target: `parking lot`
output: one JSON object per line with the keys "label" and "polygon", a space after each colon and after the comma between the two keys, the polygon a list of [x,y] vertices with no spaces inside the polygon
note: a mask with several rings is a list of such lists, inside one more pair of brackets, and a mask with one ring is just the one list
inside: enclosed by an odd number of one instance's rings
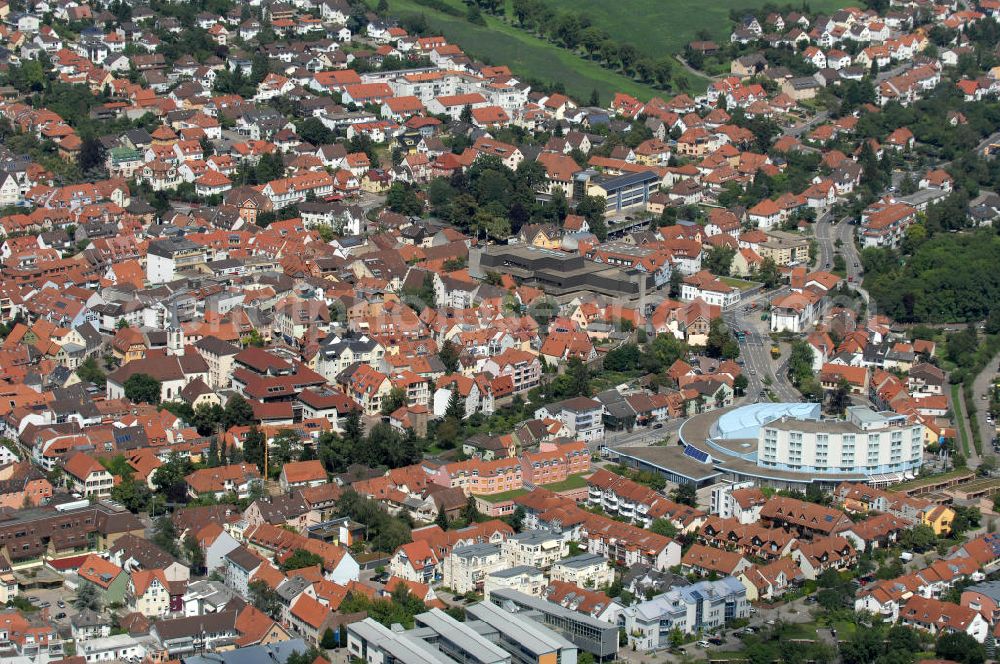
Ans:
{"label": "parking lot", "polygon": [[[21,594],[38,607],[43,618],[60,627],[69,627],[71,618],[79,612],[72,605],[74,594],[63,587],[54,589],[32,589]],[[59,607],[61,601],[65,606]],[[37,598],[36,602],[30,598]]]}

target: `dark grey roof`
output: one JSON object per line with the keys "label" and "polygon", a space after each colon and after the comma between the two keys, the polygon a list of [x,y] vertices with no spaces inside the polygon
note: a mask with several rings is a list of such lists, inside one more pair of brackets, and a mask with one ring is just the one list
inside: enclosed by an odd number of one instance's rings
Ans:
{"label": "dark grey roof", "polygon": [[243,647],[228,652],[207,653],[185,657],[181,660],[183,664],[284,664],[293,653],[304,653],[308,651],[308,647],[302,639],[297,638],[268,645]]}
{"label": "dark grey roof", "polygon": [[234,549],[225,554],[225,558],[237,565],[244,570],[249,572],[255,570],[261,563],[260,558],[252,553],[250,549],[243,545],[239,545]]}
{"label": "dark grey roof", "polygon": [[129,533],[124,535],[116,540],[115,544],[111,547],[110,552],[114,554],[121,552],[123,560],[131,558],[138,562],[142,569],[148,570],[155,569],[164,569],[177,562],[175,558],[150,541]]}
{"label": "dark grey roof", "polygon": [[289,578],[278,586],[276,590],[277,594],[287,603],[291,602],[292,600],[307,588],[312,587],[312,582],[300,575],[296,575]]}
{"label": "dark grey roof", "polygon": [[222,356],[236,355],[240,352],[239,348],[232,344],[213,336],[209,336],[201,339],[194,344],[196,349],[213,355]]}
{"label": "dark grey roof", "polygon": [[208,634],[223,634],[229,631],[236,635],[235,623],[238,613],[234,611],[223,611],[216,613],[209,613],[204,615],[172,619],[158,620],[152,628],[161,642],[169,641]]}
{"label": "dark grey roof", "polygon": [[103,625],[110,625],[112,622],[108,615],[98,613],[88,609],[85,610],[75,615],[71,618],[71,624],[75,627],[79,628],[96,627]]}

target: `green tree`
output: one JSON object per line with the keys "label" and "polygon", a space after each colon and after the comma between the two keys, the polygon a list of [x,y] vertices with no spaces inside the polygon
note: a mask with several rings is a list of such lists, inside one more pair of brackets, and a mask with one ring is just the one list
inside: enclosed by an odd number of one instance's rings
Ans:
{"label": "green tree", "polygon": [[765,287],[769,289],[777,287],[781,282],[781,274],[775,261],[772,258],[768,257],[763,259],[762,263],[758,269],[754,278],[763,283]]}
{"label": "green tree", "polygon": [[333,131],[324,125],[322,121],[315,117],[310,116],[297,125],[297,132],[300,138],[314,145],[318,146],[333,143],[336,137]]}
{"label": "green tree", "polygon": [[105,149],[100,140],[92,136],[88,136],[83,139],[81,145],[80,150],[77,156],[77,164],[82,172],[103,168],[105,157]]}
{"label": "green tree", "polygon": [[683,278],[679,270],[672,268],[669,279],[668,293],[669,297],[675,299],[680,297],[682,289]]}
{"label": "green tree", "polygon": [[263,433],[254,425],[248,432],[243,442],[243,452],[244,460],[248,463],[255,464],[261,472],[263,472],[264,458],[264,448],[266,443]]}
{"label": "green tree", "polygon": [[419,216],[423,210],[423,203],[417,196],[413,188],[401,182],[397,182],[392,184],[387,192],[386,206],[391,211],[408,216]]}
{"label": "green tree", "polygon": [[184,550],[188,562],[192,569],[197,573],[204,569],[205,563],[205,554],[196,537],[193,533],[189,532],[184,539]]}
{"label": "green tree", "polygon": [[672,498],[675,502],[693,507],[697,507],[697,497],[695,485],[691,483],[680,483],[672,494]]}
{"label": "green tree", "polygon": [[502,518],[503,520],[513,528],[515,532],[521,532],[523,528],[523,524],[526,513],[522,506],[519,505],[515,507],[514,512]]}
{"label": "green tree", "polygon": [[301,446],[301,440],[299,434],[290,429],[281,429],[274,436],[268,448],[270,450],[268,462],[267,475],[273,478],[279,475],[282,467],[287,463],[291,461]]}
{"label": "green tree", "polygon": [[192,419],[190,423],[197,429],[200,435],[205,436],[215,433],[220,424],[224,419],[224,410],[220,405],[213,403],[201,403],[194,409]]}
{"label": "green tree", "polygon": [[175,525],[169,516],[165,515],[156,519],[154,523],[154,529],[153,542],[162,549],[175,557],[179,557],[180,551],[177,542],[177,533]]}
{"label": "green tree", "polygon": [[338,644],[338,640],[334,632],[331,628],[327,628],[324,632],[320,643],[320,647],[326,650],[328,650],[336,648]]}
{"label": "green tree", "polygon": [[672,538],[677,536],[677,527],[668,519],[664,518],[659,518],[654,520],[650,527],[650,531],[660,535]]}
{"label": "green tree", "polygon": [[733,259],[735,256],[735,249],[724,245],[711,247],[707,252],[702,266],[713,274],[720,276],[729,276]]}
{"label": "green tree", "polygon": [[681,359],[687,355],[688,349],[686,345],[671,334],[658,334],[649,345],[649,351],[643,355],[642,364],[645,370],[656,373],[670,367],[676,360]]}
{"label": "green tree", "polygon": [[903,547],[918,552],[924,552],[934,548],[936,541],[936,535],[933,528],[925,524],[920,524],[903,532],[900,537],[900,542]]}
{"label": "green tree", "polygon": [[132,476],[122,477],[120,482],[113,487],[111,491],[111,499],[121,504],[133,513],[138,513],[147,509],[151,496],[151,492],[145,482],[136,481]]}
{"label": "green tree", "polygon": [[245,398],[238,394],[234,394],[228,399],[224,408],[221,421],[223,428],[227,430],[232,427],[237,426],[245,426],[254,422],[253,407],[247,402]]}
{"label": "green tree", "polygon": [[270,72],[270,61],[266,53],[257,50],[252,59],[250,80],[255,85],[259,84]]}
{"label": "green tree", "polygon": [[286,573],[293,570],[311,567],[324,564],[321,556],[310,551],[300,548],[296,548],[280,565],[281,570]]}
{"label": "green tree", "polygon": [[460,348],[449,339],[444,341],[439,350],[438,356],[445,368],[447,374],[458,372]]}
{"label": "green tree", "polygon": [[706,344],[705,352],[709,357],[714,358],[735,359],[739,354],[739,345],[735,341],[730,333],[728,327],[721,318],[715,318],[710,321],[710,329]]}
{"label": "green tree", "polygon": [[451,392],[445,413],[445,418],[460,422],[464,419],[466,412],[466,405],[461,396],[458,389],[457,383],[452,383],[450,387]]}
{"label": "green tree", "polygon": [[97,591],[93,584],[86,582],[82,582],[78,588],[72,604],[79,611],[83,611],[88,610],[97,612],[101,610],[101,602]]}
{"label": "green tree", "polygon": [[591,393],[589,367],[578,357],[571,357],[567,364],[566,375],[569,379],[570,392],[569,396],[580,396],[589,397]]}
{"label": "green tree", "polygon": [[986,654],[984,646],[976,641],[972,636],[963,632],[955,632],[942,635],[938,640],[935,647],[935,654],[940,658],[957,662],[961,664],[983,664],[986,660]]}
{"label": "green tree", "polygon": [[850,385],[846,379],[841,378],[836,388],[831,392],[829,400],[829,412],[839,415],[843,415],[850,404]]}
{"label": "green tree", "polygon": [[961,505],[952,505],[956,515],[952,523],[951,534],[954,537],[959,537],[968,530],[979,527],[981,516],[980,511],[978,507],[969,507]]}
{"label": "green tree", "polygon": [[399,408],[406,405],[407,402],[406,391],[403,387],[395,386],[390,391],[382,400],[381,411],[382,415],[389,415]]}
{"label": "green tree", "polygon": [[262,580],[251,581],[248,588],[250,604],[273,619],[277,619],[281,613],[281,599],[277,592],[271,588]]}
{"label": "green tree", "polygon": [[576,209],[576,213],[586,219],[591,232],[603,243],[607,238],[608,231],[605,219],[606,201],[604,197],[587,195],[583,197],[577,202]]}
{"label": "green tree", "polygon": [[142,403],[157,404],[160,402],[161,384],[158,380],[149,374],[141,373],[134,373],[124,382],[124,394],[126,398],[134,403]]}
{"label": "green tree", "polygon": [[210,440],[209,447],[207,452],[206,465],[209,467],[216,467],[220,465],[219,460],[218,440],[214,435]]}
{"label": "green tree", "polygon": [[[336,513],[348,517],[368,527],[368,533],[365,538],[372,550],[392,554],[400,545],[412,541],[409,527],[403,520],[391,517],[382,506],[376,502],[358,494],[354,490],[346,489],[336,503]],[[341,611],[346,612],[342,605]]]}
{"label": "green tree", "polygon": [[475,523],[480,521],[483,519],[483,515],[479,512],[475,496],[470,495],[465,506],[463,507],[462,514],[462,518],[468,523]]}
{"label": "green tree", "polygon": [[628,372],[638,369],[641,358],[641,353],[637,345],[629,343],[621,346],[608,352],[605,356],[603,364],[603,368],[607,371],[622,372]]}
{"label": "green tree", "polygon": [[173,451],[169,456],[167,461],[155,470],[153,476],[153,484],[156,488],[158,494],[162,495],[167,501],[178,503],[187,501],[187,487],[185,478],[192,472],[193,467],[189,458]]}
{"label": "green tree", "polygon": [[495,240],[500,240],[505,239],[511,235],[511,225],[509,220],[504,214],[493,214],[485,208],[481,208],[475,212],[473,219],[473,224],[477,233],[481,231],[489,238]]}
{"label": "green tree", "polygon": [[255,173],[258,182],[265,183],[285,177],[285,168],[280,152],[266,153],[261,157],[256,166]]}
{"label": "green tree", "polygon": [[106,374],[100,367],[94,357],[88,357],[76,369],[77,376],[84,382],[90,382],[100,389],[104,389],[106,382]]}

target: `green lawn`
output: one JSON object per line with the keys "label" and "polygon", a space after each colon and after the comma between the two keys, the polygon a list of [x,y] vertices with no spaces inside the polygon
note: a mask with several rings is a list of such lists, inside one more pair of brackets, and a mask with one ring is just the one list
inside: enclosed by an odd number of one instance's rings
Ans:
{"label": "green lawn", "polygon": [[[523,77],[550,83],[561,82],[570,96],[585,103],[594,89],[598,90],[603,105],[609,104],[615,92],[625,92],[643,100],[656,96],[669,97],[673,94],[640,83],[630,78],[604,68],[599,63],[587,60],[567,50],[536,37],[493,16],[486,16],[487,27],[471,24],[463,18],[449,15],[409,0],[389,0],[390,14],[399,16],[424,14],[432,28],[446,37],[450,42],[458,44],[468,55],[494,65],[508,65],[514,73]],[[700,93],[707,86],[707,80],[691,78],[691,91]],[[459,0],[444,0],[464,11],[466,6]],[[375,7],[375,0],[366,0],[370,7]],[[683,72],[678,66],[677,73]]]}
{"label": "green lawn", "polygon": [[969,422],[964,413],[964,408],[961,391],[961,387],[958,383],[952,386],[952,402],[954,409],[954,416],[958,430],[963,450],[966,457],[970,456],[970,446],[967,433],[967,429]]}
{"label": "green lawn", "polygon": [[[696,0],[628,0],[625,5],[594,0],[542,0],[556,11],[569,11],[582,18],[589,18],[593,25],[604,29],[616,40],[633,44],[640,51],[656,57],[682,52],[687,43],[696,39],[700,30],[707,30],[718,43],[727,42],[733,26],[729,19],[729,13],[732,8],[750,11],[767,3],[763,0],[714,0],[707,2]],[[809,2],[810,13],[827,13],[856,3],[845,0],[816,0]],[[762,21],[765,17],[759,14],[758,19]]]}
{"label": "green lawn", "polygon": [[753,282],[731,277],[719,277],[720,281],[727,285],[736,287],[743,291],[756,287],[760,285],[758,282]]}
{"label": "green lawn", "polygon": [[476,494],[476,497],[491,503],[500,503],[505,501],[512,500],[517,497],[529,493],[524,489],[516,489],[505,492],[494,494],[483,494],[485,495]]}
{"label": "green lawn", "polygon": [[587,481],[583,474],[579,474],[575,475],[571,475],[565,481],[549,484],[539,485],[546,489],[553,492],[557,492],[583,488],[583,487],[587,486]]}
{"label": "green lawn", "polygon": [[962,468],[926,477],[919,478],[902,483],[893,485],[886,489],[892,491],[901,492],[920,487],[925,485],[932,484],[955,477],[971,474],[971,471],[966,468]]}

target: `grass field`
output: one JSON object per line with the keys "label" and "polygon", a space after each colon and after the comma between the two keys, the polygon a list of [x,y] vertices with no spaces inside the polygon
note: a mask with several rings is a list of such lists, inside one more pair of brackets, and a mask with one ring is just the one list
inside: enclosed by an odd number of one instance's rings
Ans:
{"label": "grass field", "polygon": [[[732,28],[728,15],[731,9],[751,12],[765,4],[764,0],[712,0],[708,2],[697,0],[625,0],[625,4],[611,3],[599,0],[542,0],[554,10],[571,11],[581,17],[588,17],[594,25],[607,31],[613,39],[633,44],[639,51],[657,57],[682,52],[687,43],[696,39],[699,31],[707,30],[716,41],[727,41]],[[845,0],[813,0],[808,3],[812,12],[827,12],[858,3]]]}
{"label": "grass field", "polygon": [[969,423],[964,413],[964,407],[961,392],[961,386],[957,384],[952,386],[952,402],[955,412],[953,413],[958,430],[962,446],[963,453],[968,457],[970,454],[970,446],[967,433]]}
{"label": "grass field", "polygon": [[901,492],[940,482],[945,480],[970,474],[973,472],[965,468],[961,468],[928,477],[919,478],[903,483],[892,485],[886,489],[892,491]]}
{"label": "grass field", "polygon": [[[598,63],[584,58],[510,25],[495,17],[485,15],[487,27],[472,25],[463,18],[449,15],[409,0],[389,0],[391,14],[398,17],[423,14],[432,28],[446,37],[450,42],[458,44],[468,54],[490,64],[508,65],[514,73],[523,77],[549,83],[561,82],[570,96],[586,102],[594,88],[599,92],[602,104],[609,104],[615,92],[624,92],[645,100],[655,96],[673,96],[668,93],[640,83],[630,78],[604,68]],[[702,92],[707,84],[707,80],[690,78],[691,91]],[[445,0],[449,3],[464,10],[465,5],[459,0]],[[374,7],[377,0],[367,0],[369,6]]]}
{"label": "grass field", "polygon": [[720,281],[727,285],[735,287],[743,291],[751,289],[755,287],[760,286],[760,282],[754,282],[732,277],[719,277]]}
{"label": "grass field", "polygon": [[510,500],[525,494],[528,493],[525,489],[516,489],[505,492],[492,494],[476,494],[476,497],[491,503],[499,503]]}
{"label": "grass field", "polygon": [[583,488],[583,487],[587,486],[587,481],[583,474],[570,475],[565,481],[543,485],[543,488],[553,492],[557,492]]}

